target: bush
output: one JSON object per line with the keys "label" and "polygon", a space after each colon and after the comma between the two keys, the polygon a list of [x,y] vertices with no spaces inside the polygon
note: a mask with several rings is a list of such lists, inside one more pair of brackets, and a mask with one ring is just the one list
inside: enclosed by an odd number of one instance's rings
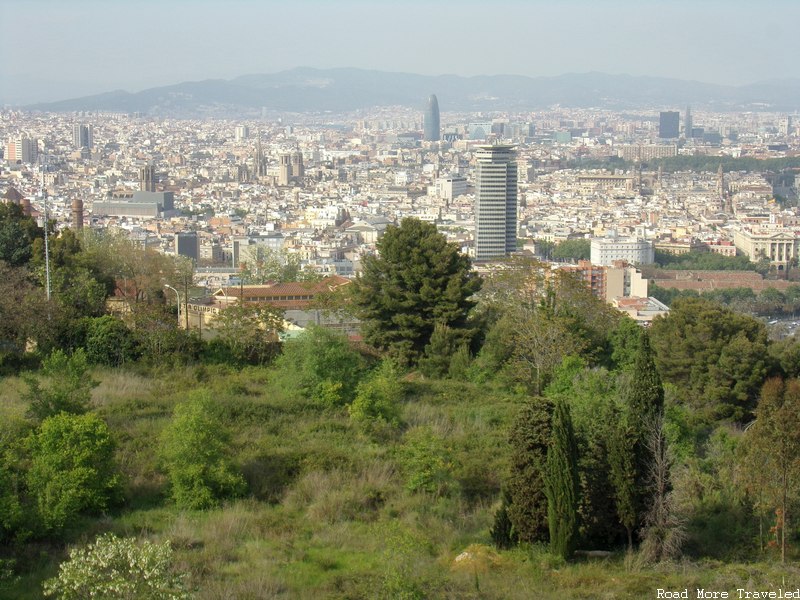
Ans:
{"label": "bush", "polygon": [[429,493],[438,496],[447,495],[455,485],[451,472],[451,460],[450,453],[441,439],[429,428],[417,428],[408,432],[405,437],[405,443],[401,450],[400,458],[403,469],[406,475],[406,487],[409,491]]}
{"label": "bush", "polygon": [[[69,356],[61,350],[56,350],[42,362],[41,373],[45,378],[24,377],[29,389],[22,398],[30,403],[29,416],[39,421],[60,413],[81,414],[88,410],[91,397],[91,390],[98,383],[90,378],[86,354],[81,348]],[[43,381],[48,385],[42,386]]]}
{"label": "bush", "polygon": [[380,421],[390,423],[396,423],[399,419],[399,406],[403,393],[402,385],[398,378],[398,373],[393,363],[387,360],[367,379],[359,383],[356,390],[356,397],[348,408],[350,416],[353,420],[360,422]]}
{"label": "bush", "polygon": [[87,320],[86,347],[87,358],[91,363],[106,365],[115,367],[134,360],[138,357],[138,348],[133,333],[121,320],[106,314],[105,316]]}
{"label": "bush", "polygon": [[58,576],[44,582],[44,596],[53,596],[61,600],[76,600],[118,598],[149,600],[180,600],[192,597],[185,590],[181,577],[172,573],[173,554],[169,541],[159,545],[146,541],[138,545],[132,538],[118,538],[112,534],[105,534],[84,549],[74,549],[70,552],[69,559],[60,565]]}
{"label": "bush", "polygon": [[298,394],[326,406],[339,406],[350,403],[354,397],[356,387],[364,369],[364,360],[351,346],[346,337],[330,330],[319,327],[312,327],[297,338],[285,343],[283,352],[276,362],[276,376],[279,385],[290,395]]}
{"label": "bush", "polygon": [[107,426],[99,417],[93,414],[75,415],[63,413],[46,419],[28,441],[31,458],[31,465],[26,477],[28,489],[36,501],[40,519],[45,530],[57,532],[76,516],[84,512],[104,512],[120,495],[120,480],[114,461],[114,444]]}
{"label": "bush", "polygon": [[215,408],[208,393],[195,393],[186,401],[178,405],[175,409],[172,421],[162,435],[162,456],[167,473],[172,485],[172,496],[179,508],[204,509],[217,506],[221,499],[240,496],[245,492],[246,484],[242,475],[235,470],[229,458],[229,437],[215,413]]}

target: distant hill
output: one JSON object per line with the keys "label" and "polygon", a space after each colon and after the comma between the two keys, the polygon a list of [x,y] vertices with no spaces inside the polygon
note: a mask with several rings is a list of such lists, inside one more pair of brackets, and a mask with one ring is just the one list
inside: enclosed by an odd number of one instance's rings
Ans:
{"label": "distant hill", "polygon": [[187,82],[131,93],[119,90],[102,94],[54,102],[29,105],[28,109],[56,112],[79,111],[113,111],[186,116],[214,113],[241,114],[253,113],[262,109],[292,112],[341,112],[377,106],[400,105],[422,108],[429,93],[436,93],[443,111],[516,110],[542,109],[556,104],[576,108],[598,107],[624,110],[642,107],[671,106],[682,110],[687,104],[697,108],[704,107],[720,110],[771,110],[792,111],[800,108],[800,80],[777,80],[737,87],[663,78],[595,73],[569,74],[553,77],[531,77],[508,75],[464,77],[452,75],[429,76],[347,68],[335,69],[316,69],[303,67],[272,74],[246,75],[230,80],[210,80]]}

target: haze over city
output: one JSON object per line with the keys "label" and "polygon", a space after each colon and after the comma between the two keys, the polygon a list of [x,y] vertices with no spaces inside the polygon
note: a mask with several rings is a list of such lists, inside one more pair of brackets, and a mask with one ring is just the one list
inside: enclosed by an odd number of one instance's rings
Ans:
{"label": "haze over city", "polygon": [[276,72],[300,66],[323,68],[352,67],[424,74],[553,76],[568,73],[596,72],[663,77],[731,85],[800,77],[800,43],[793,26],[800,16],[800,4],[787,0],[765,3],[712,0],[667,2],[620,0],[600,3],[582,0],[566,2],[521,1],[479,2],[369,2],[360,0],[279,2],[185,0],[121,2],[30,0],[5,0],[0,7],[0,38],[5,59],[0,67],[0,103],[12,104],[52,101],[121,89],[132,91],[187,81]]}

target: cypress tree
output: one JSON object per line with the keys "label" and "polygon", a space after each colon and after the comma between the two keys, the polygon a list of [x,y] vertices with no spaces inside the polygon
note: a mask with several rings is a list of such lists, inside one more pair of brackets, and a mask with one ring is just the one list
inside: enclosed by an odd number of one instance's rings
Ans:
{"label": "cypress tree", "polygon": [[628,547],[632,551],[633,541],[633,532],[640,527],[643,516],[652,502],[652,488],[650,469],[654,459],[648,440],[654,426],[663,411],[664,393],[662,383],[654,362],[648,335],[643,332],[638,341],[636,353],[621,392],[621,412],[617,427],[613,430],[609,444],[609,460],[620,522],[627,529]]}
{"label": "cypress tree", "polygon": [[547,499],[547,510],[551,552],[555,555],[568,559],[572,554],[578,529],[577,516],[579,486],[577,466],[578,461],[576,441],[568,406],[564,400],[559,400],[555,405],[552,420],[551,443],[547,451],[545,478],[545,491]]}
{"label": "cypress tree", "polygon": [[510,475],[507,484],[508,498],[507,515],[520,542],[534,542],[545,541],[550,537],[547,516],[547,499],[544,492],[544,485],[547,450],[550,443],[553,408],[552,401],[541,397],[534,397],[530,403],[523,408],[512,427],[510,435],[510,441],[512,449]]}

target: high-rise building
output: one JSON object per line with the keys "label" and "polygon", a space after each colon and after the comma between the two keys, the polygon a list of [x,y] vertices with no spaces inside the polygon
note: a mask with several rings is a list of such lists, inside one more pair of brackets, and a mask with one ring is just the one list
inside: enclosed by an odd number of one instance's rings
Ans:
{"label": "high-rise building", "polygon": [[152,192],[156,192],[156,176],[154,167],[150,164],[140,168],[140,191]]}
{"label": "high-rise building", "polygon": [[659,138],[667,139],[678,138],[680,126],[679,127],[680,116],[678,111],[666,111],[660,113],[659,124]]}
{"label": "high-rise building", "polygon": [[423,122],[424,136],[424,141],[438,141],[441,139],[440,132],[440,116],[437,96],[433,94],[429,98],[427,108],[424,114]]}
{"label": "high-rise building", "polygon": [[73,125],[73,145],[75,149],[80,149],[84,148],[91,149],[93,145],[93,129],[91,125],[86,125],[77,123]]}
{"label": "high-rise building", "polygon": [[300,151],[292,153],[291,159],[292,173],[293,177],[300,179],[304,177],[305,173],[302,153]]}
{"label": "high-rise building", "polygon": [[195,261],[199,260],[200,248],[200,239],[196,231],[189,232],[179,232],[175,237],[175,253],[180,256],[184,256],[190,258]]}
{"label": "high-rise building", "polygon": [[690,107],[688,105],[685,112],[684,133],[684,137],[687,139],[691,139],[693,136],[692,132],[693,126],[692,116]]}
{"label": "high-rise building", "polygon": [[279,170],[278,185],[283,186],[287,186],[291,181],[293,176],[292,165],[292,158],[290,154],[282,154],[280,157]]}
{"label": "high-rise building", "polygon": [[476,260],[480,261],[501,258],[516,250],[517,206],[517,174],[516,153],[513,145],[485,145],[478,147],[476,155],[476,200],[475,213],[476,217],[475,252]]}
{"label": "high-rise building", "polygon": [[250,135],[250,131],[248,126],[244,125],[240,125],[235,128],[235,141],[240,142],[249,139]]}
{"label": "high-rise building", "polygon": [[36,163],[38,156],[38,139],[22,137],[15,139],[9,140],[6,144],[5,152],[4,156],[6,161],[13,164],[19,162],[28,164],[32,164]]}

